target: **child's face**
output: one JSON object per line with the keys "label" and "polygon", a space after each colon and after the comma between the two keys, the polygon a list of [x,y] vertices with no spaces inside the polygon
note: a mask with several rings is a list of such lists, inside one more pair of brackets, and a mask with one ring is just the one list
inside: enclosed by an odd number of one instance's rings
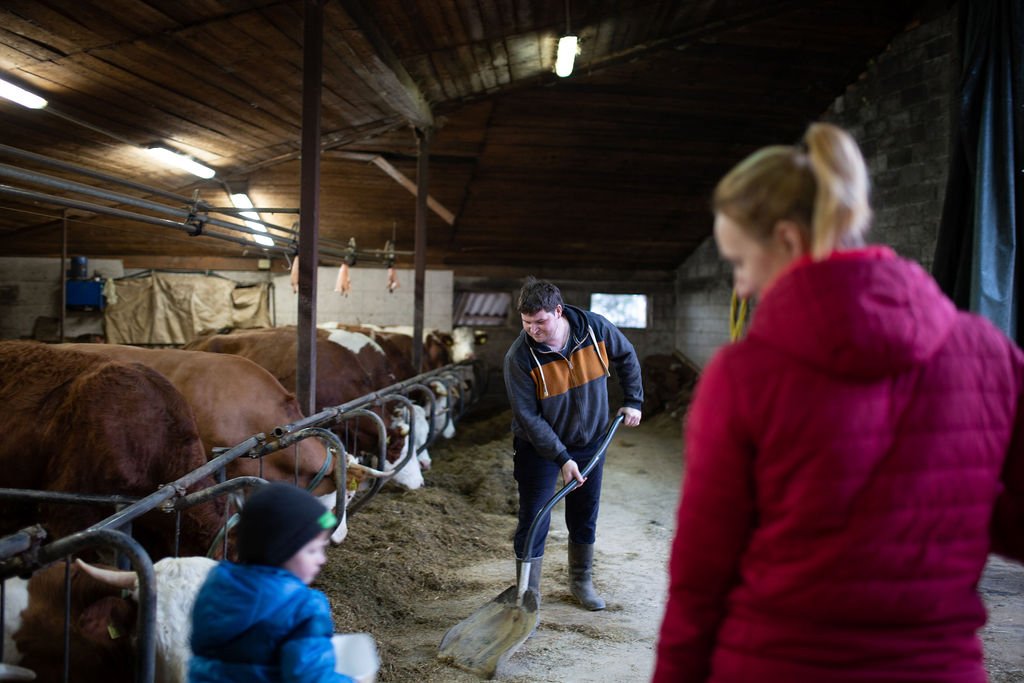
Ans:
{"label": "child's face", "polygon": [[307,585],[311,584],[319,572],[321,567],[327,561],[325,550],[329,540],[329,531],[324,531],[307,543],[281,566],[291,572]]}

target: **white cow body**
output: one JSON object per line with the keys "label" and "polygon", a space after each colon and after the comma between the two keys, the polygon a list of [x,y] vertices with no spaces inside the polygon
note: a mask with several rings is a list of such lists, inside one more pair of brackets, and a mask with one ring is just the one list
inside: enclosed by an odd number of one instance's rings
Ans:
{"label": "white cow body", "polygon": [[[197,595],[209,572],[218,563],[208,557],[165,558],[154,564],[157,590],[156,643],[156,666],[155,679],[157,683],[185,683],[188,679],[188,668],[191,657],[190,641],[192,626],[192,611]],[[136,578],[132,598],[138,600],[138,582]]]}

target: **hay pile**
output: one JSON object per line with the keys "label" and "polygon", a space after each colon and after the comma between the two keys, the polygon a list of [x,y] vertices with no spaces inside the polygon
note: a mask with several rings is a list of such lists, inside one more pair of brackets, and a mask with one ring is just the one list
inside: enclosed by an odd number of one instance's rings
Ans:
{"label": "hay pile", "polygon": [[424,657],[404,662],[395,641],[417,618],[409,606],[439,593],[452,595],[465,587],[454,572],[462,566],[494,556],[512,556],[511,542],[518,502],[512,471],[510,411],[489,417],[474,419],[470,414],[457,424],[457,435],[451,440],[440,439],[429,448],[434,467],[425,474],[426,485],[421,489],[405,492],[389,485],[348,521],[349,535],[341,545],[329,550],[328,561],[313,587],[325,592],[330,600],[338,632],[369,632],[376,638],[383,664],[377,681],[425,680],[443,668]]}

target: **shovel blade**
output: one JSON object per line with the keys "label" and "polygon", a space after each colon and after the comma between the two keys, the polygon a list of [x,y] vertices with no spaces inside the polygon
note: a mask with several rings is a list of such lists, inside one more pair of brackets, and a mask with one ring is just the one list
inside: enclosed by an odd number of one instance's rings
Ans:
{"label": "shovel blade", "polygon": [[448,631],[441,642],[439,659],[486,678],[491,678],[498,667],[533,633],[539,621],[538,597],[535,591],[528,590],[524,593],[522,603],[519,603],[517,586],[511,586],[494,599],[457,624]]}

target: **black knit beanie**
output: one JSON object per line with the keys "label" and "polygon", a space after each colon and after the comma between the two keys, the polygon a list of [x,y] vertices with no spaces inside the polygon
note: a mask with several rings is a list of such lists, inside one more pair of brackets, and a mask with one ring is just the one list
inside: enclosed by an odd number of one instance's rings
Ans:
{"label": "black knit beanie", "polygon": [[259,488],[250,495],[240,513],[236,533],[238,559],[240,563],[276,566],[281,566],[309,541],[325,530],[332,530],[338,520],[318,499],[305,490],[284,482],[274,482]]}

